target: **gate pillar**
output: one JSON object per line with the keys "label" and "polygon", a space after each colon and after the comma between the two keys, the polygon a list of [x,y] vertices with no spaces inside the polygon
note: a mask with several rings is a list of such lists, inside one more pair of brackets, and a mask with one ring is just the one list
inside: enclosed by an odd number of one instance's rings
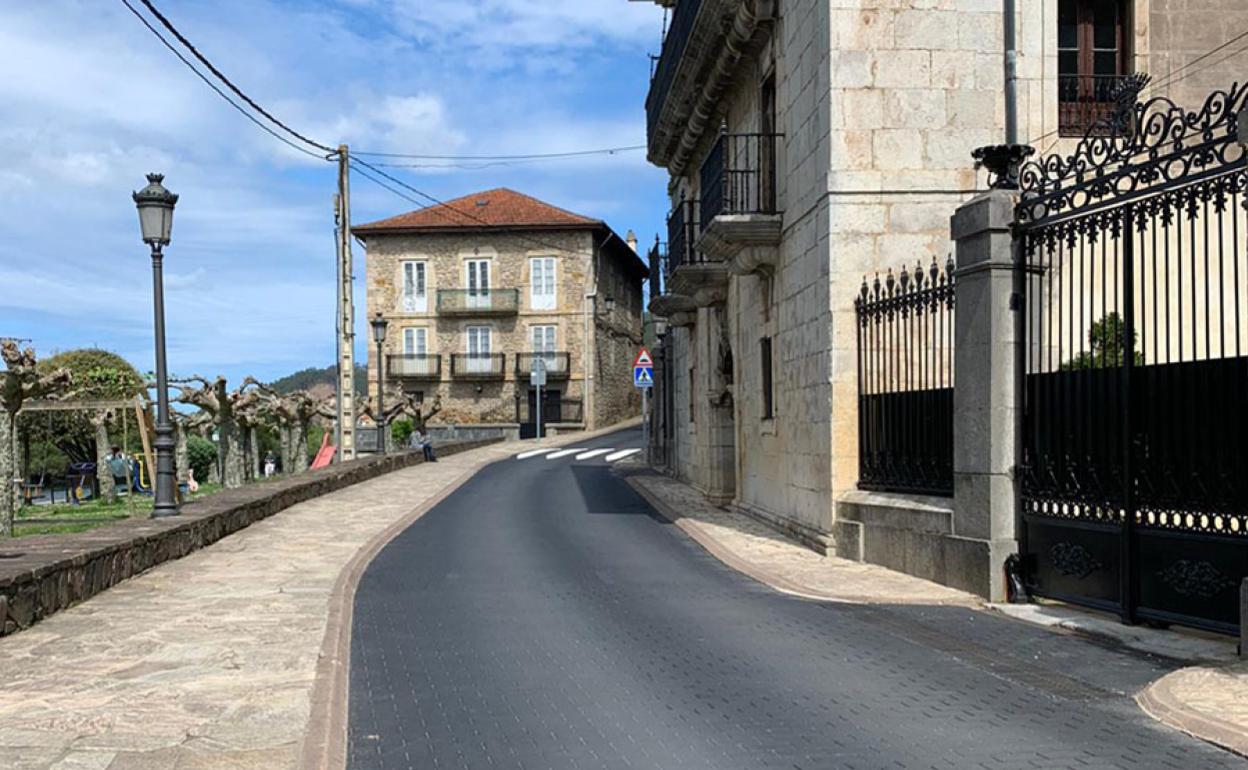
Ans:
{"label": "gate pillar", "polygon": [[993,190],[962,205],[952,217],[952,237],[956,244],[956,284],[954,424],[954,498],[953,537],[945,540],[948,583],[998,602],[1006,599],[1005,558],[1016,552],[1017,468],[1020,460],[1019,421],[1022,409],[1020,379],[1023,325],[1021,269],[1015,259],[1011,227],[1018,194],[1007,190]]}

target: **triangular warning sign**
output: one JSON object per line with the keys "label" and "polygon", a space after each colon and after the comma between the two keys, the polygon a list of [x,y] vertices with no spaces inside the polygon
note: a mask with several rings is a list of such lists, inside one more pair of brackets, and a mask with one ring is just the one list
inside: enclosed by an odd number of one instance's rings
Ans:
{"label": "triangular warning sign", "polygon": [[634,367],[653,367],[653,360],[648,350],[643,347],[635,360]]}

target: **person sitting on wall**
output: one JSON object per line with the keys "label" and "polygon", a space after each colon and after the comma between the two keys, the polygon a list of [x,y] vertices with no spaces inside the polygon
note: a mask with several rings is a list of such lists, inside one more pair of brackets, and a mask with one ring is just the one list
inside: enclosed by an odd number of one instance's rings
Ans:
{"label": "person sitting on wall", "polygon": [[413,433],[410,440],[410,445],[412,449],[420,448],[423,452],[425,461],[430,462],[437,462],[433,447],[431,438],[424,434],[422,430],[418,428]]}

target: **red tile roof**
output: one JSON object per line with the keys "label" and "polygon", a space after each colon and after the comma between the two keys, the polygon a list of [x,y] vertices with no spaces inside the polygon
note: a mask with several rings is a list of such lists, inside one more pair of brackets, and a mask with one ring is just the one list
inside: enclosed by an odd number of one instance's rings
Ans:
{"label": "red tile roof", "polygon": [[602,221],[581,216],[506,188],[500,188],[466,196],[397,216],[353,228],[353,232],[364,235],[390,232],[488,228],[591,228],[606,227]]}

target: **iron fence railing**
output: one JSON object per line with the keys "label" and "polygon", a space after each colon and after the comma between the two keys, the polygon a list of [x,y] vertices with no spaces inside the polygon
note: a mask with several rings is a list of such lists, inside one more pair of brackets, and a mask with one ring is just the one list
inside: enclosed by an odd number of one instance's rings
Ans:
{"label": "iron fence railing", "polygon": [[438,289],[437,294],[437,308],[439,313],[446,314],[473,315],[506,314],[514,314],[518,312],[520,302],[518,289],[490,289]]}
{"label": "iron fence railing", "polygon": [[1128,76],[1063,75],[1058,77],[1058,123],[1059,135],[1081,137],[1090,132],[1108,134],[1113,131],[1108,122],[1116,112],[1118,96]]}
{"label": "iron fence railing", "polygon": [[865,280],[855,304],[858,322],[858,355],[860,488],[948,496],[953,492],[954,284],[952,258],[942,270],[934,260],[926,272],[919,266],[894,276],[891,271],[882,283],[878,276],[870,286]]}
{"label": "iron fence railing", "polygon": [[452,377],[463,379],[502,379],[505,375],[505,354],[475,354],[453,353],[451,357],[451,373]]}
{"label": "iron fence railing", "polygon": [[570,377],[570,352],[522,352],[515,355],[515,372],[518,378],[527,378],[533,370],[534,361],[540,359],[544,362],[547,379],[562,378]]}
{"label": "iron fence railing", "polygon": [[672,21],[663,42],[661,55],[654,69],[646,102],[648,136],[653,136],[681,59],[693,30],[702,4],[702,0],[679,0],[673,14]]}
{"label": "iron fence railing", "polygon": [[436,354],[393,354],[387,356],[387,372],[390,377],[421,379],[438,379],[441,375],[441,356]]}
{"label": "iron fence railing", "polygon": [[705,159],[700,172],[701,190],[701,229],[705,230],[716,217],[722,214],[777,214],[776,188],[777,176],[776,166],[778,145],[781,134],[733,134],[721,133]]}

